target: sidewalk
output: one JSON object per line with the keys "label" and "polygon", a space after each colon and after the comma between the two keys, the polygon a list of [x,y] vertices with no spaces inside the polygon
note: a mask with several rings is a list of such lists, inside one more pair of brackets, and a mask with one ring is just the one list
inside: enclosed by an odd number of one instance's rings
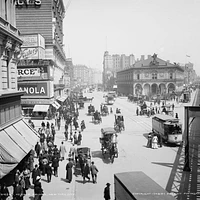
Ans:
{"label": "sidewalk", "polygon": [[[190,144],[189,151],[189,163],[191,170],[191,172],[187,172],[183,171],[183,170],[185,163],[185,141],[183,146],[179,148],[177,154],[166,188],[167,191],[173,193],[178,200],[191,200],[196,199],[194,200],[200,199],[200,170],[199,172],[200,161],[199,156],[200,158],[200,138],[199,134],[200,130],[200,119],[196,117],[189,128],[189,146]],[[199,105],[200,101],[200,93],[198,90],[196,96],[193,94],[192,99],[194,103],[193,106]]]}
{"label": "sidewalk", "polygon": [[[50,183],[47,182],[47,178],[46,175],[41,177],[42,189],[43,187],[44,194],[42,197],[43,200],[50,200],[48,199],[55,200],[64,200],[62,199],[69,200],[74,200],[75,198],[75,180],[71,180],[73,181],[71,183],[67,183],[65,178],[66,176],[66,172],[65,168],[68,161],[67,159],[70,147],[71,147],[71,142],[65,141],[64,132],[64,120],[62,120],[61,124],[61,128],[58,132],[57,126],[56,129],[55,143],[57,146],[59,150],[59,148],[61,143],[63,140],[67,151],[65,156],[65,160],[59,162],[58,177],[53,176],[52,174],[52,179]],[[26,195],[24,196],[24,200],[34,200],[34,194],[33,185],[26,191]],[[48,121],[50,124],[55,122],[54,120],[31,120],[34,122],[36,131],[41,125],[42,121],[46,122]],[[12,185],[9,188],[10,195],[9,199],[12,199],[13,189]],[[38,164],[38,160],[36,157],[34,160],[34,165]],[[30,178],[31,184],[32,182],[32,178]]]}

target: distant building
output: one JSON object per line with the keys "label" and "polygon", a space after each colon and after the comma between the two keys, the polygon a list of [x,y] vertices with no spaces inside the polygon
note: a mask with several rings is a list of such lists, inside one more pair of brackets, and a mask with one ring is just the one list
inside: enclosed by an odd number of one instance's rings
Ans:
{"label": "distant building", "polygon": [[74,79],[76,84],[75,83],[75,87],[77,85],[82,86],[87,86],[89,82],[89,70],[87,66],[83,65],[74,65],[73,71],[74,73]]}
{"label": "distant building", "polygon": [[135,58],[133,54],[126,56],[125,54],[119,55],[117,54],[111,55],[110,56],[108,51],[107,50],[104,54],[103,63],[103,79],[104,89],[111,90],[112,90],[114,85],[115,85],[117,71],[118,71],[129,68],[135,63]]}
{"label": "distant building", "polygon": [[136,96],[141,95],[146,95],[150,97],[158,94],[162,95],[174,92],[180,87],[182,87],[184,83],[184,70],[178,65],[172,64],[168,61],[165,61],[159,58],[154,54],[153,56],[149,56],[146,60],[143,55],[140,60],[134,64],[131,68],[125,69],[117,72],[117,81],[118,92],[128,95],[128,94],[132,94]]}
{"label": "distant building", "polygon": [[102,84],[102,71],[92,68],[88,68],[89,70],[89,76],[88,85],[93,85]]}

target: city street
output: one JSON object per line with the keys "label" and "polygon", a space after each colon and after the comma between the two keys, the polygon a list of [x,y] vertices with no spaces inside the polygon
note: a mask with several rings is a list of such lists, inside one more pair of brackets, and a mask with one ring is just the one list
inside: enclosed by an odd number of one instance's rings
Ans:
{"label": "city street", "polygon": [[[42,199],[58,199],[93,200],[93,199],[100,200],[103,198],[103,191],[107,182],[111,183],[111,199],[114,199],[114,174],[116,173],[130,171],[142,171],[145,173],[165,189],[170,175],[178,147],[174,146],[164,146],[158,149],[151,149],[146,147],[147,141],[147,135],[151,130],[151,117],[143,116],[136,116],[136,109],[137,105],[127,101],[127,98],[123,97],[118,97],[112,106],[113,110],[113,114],[109,114],[108,116],[102,117],[102,124],[92,124],[92,116],[87,116],[87,108],[90,103],[85,103],[85,108],[80,110],[79,111],[79,122],[84,119],[86,124],[86,128],[83,132],[83,137],[82,146],[86,146],[91,148],[92,158],[99,171],[97,180],[97,184],[93,184],[92,181],[83,183],[83,180],[81,176],[74,176],[72,183],[68,183],[64,180],[66,175],[65,168],[67,161],[67,157],[71,143],[67,141],[65,143],[67,150],[65,161],[60,162],[59,172],[58,177],[52,177],[52,182],[47,184],[46,177],[42,176],[42,185],[45,193]],[[120,108],[125,120],[125,130],[118,134],[118,147],[119,157],[114,159],[114,163],[110,163],[109,159],[103,159],[101,152],[101,146],[99,140],[101,127],[113,127],[114,123],[115,108]],[[90,97],[94,97],[94,98],[91,104],[95,106],[95,109],[100,109],[100,104],[104,102],[103,92],[95,92],[91,93],[84,93],[84,96]],[[64,122],[63,120],[61,130],[56,132],[56,143],[59,147],[64,138]],[[185,104],[175,104],[175,112],[179,113],[179,117],[183,123],[183,109]],[[33,189],[29,189],[25,198],[30,200],[33,196]],[[34,121],[37,129],[40,125],[41,121],[37,120]]]}

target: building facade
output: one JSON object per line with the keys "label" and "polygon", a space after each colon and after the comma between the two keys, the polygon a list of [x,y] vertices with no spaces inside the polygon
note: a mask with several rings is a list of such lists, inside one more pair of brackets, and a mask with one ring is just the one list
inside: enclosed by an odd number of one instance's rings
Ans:
{"label": "building facade", "polygon": [[1,161],[0,164],[0,179],[7,175],[19,165],[19,163],[24,164],[30,154],[31,151],[34,147],[38,139],[37,133],[32,130],[26,123],[23,119],[21,113],[21,96],[25,93],[18,91],[17,85],[17,67],[18,57],[22,43],[22,41],[19,36],[19,31],[16,27],[15,8],[15,1],[11,0],[2,0],[0,3],[0,136]]}
{"label": "building facade", "polygon": [[89,68],[87,66],[83,65],[74,65],[74,77],[76,85],[78,84],[80,86],[87,86],[89,82]]}
{"label": "building facade", "polygon": [[125,54],[119,55],[118,54],[110,55],[108,51],[107,50],[104,54],[103,61],[103,81],[104,89],[107,90],[112,90],[114,85],[115,85],[117,72],[118,71],[129,68],[135,63],[135,58],[133,54],[126,56]]}
{"label": "building facade", "polygon": [[159,58],[154,53],[154,55],[146,59],[145,60],[143,56],[142,59],[134,64],[131,68],[123,70],[117,72],[117,82],[118,92],[126,95],[131,94],[135,96],[142,95],[146,95],[150,97],[158,94],[162,95],[171,93],[176,91],[178,88],[183,86],[184,82],[184,70],[180,66],[172,64],[168,61],[165,61]]}
{"label": "building facade", "polygon": [[[26,74],[21,74],[18,78],[18,88],[26,93],[22,98],[22,106],[24,111],[28,114],[36,110],[34,106],[41,105],[48,105],[44,108],[50,109],[52,104],[57,109],[58,107],[54,104],[56,99],[65,99],[63,97],[69,89],[68,81],[70,80],[69,69],[67,66],[67,62],[63,48],[63,22],[65,11],[63,0],[56,0],[52,1],[46,0],[36,0],[32,1],[16,1],[16,25],[22,34],[22,38],[24,42],[23,47],[26,51],[26,53],[22,54],[18,66],[18,71],[29,71],[34,70],[38,71],[34,75],[30,73]],[[28,113],[26,112],[28,108]]]}

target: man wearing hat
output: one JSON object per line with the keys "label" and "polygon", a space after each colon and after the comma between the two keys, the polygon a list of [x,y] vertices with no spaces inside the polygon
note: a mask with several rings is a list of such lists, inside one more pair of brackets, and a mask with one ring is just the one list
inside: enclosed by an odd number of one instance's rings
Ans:
{"label": "man wearing hat", "polygon": [[104,191],[104,199],[106,200],[110,200],[111,199],[110,196],[110,183],[107,183],[105,188]]}
{"label": "man wearing hat", "polygon": [[41,200],[42,194],[43,196],[43,191],[42,186],[40,181],[41,177],[39,176],[37,176],[36,179],[34,186],[34,194],[35,198],[33,199],[37,200]]}

